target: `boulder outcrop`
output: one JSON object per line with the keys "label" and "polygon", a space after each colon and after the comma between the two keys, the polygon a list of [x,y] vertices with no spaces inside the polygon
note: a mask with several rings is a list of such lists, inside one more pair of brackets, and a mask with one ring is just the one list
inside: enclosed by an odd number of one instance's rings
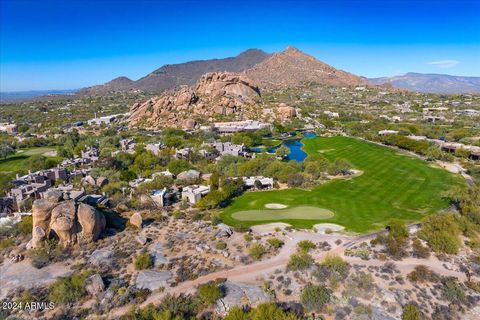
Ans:
{"label": "boulder outcrop", "polygon": [[54,194],[54,191],[49,191],[46,195],[44,199],[35,200],[32,209],[33,224],[32,237],[32,247],[39,247],[45,238],[56,235],[63,246],[70,246],[79,243],[89,243],[97,240],[107,224],[104,215],[91,206],[82,203],[78,204],[71,200],[62,200],[61,194]]}
{"label": "boulder outcrop", "polygon": [[153,98],[143,103],[136,103],[131,107],[129,120],[131,125],[150,127],[158,127],[168,125],[176,125],[191,129],[196,125],[195,118],[204,119],[225,116],[232,116],[239,120],[253,116],[260,97],[260,90],[253,82],[244,75],[233,73],[221,72],[214,72],[203,75],[193,87],[183,87],[176,91],[167,93],[161,96]]}

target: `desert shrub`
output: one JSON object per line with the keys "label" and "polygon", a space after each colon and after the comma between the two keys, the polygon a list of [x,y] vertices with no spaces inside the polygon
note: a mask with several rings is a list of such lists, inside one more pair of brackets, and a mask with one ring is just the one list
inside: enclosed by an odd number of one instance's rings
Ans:
{"label": "desert shrub", "polygon": [[375,287],[374,280],[373,276],[369,273],[363,272],[358,272],[351,277],[351,281],[347,282],[347,287],[355,293],[355,291],[357,295],[363,293],[367,292],[371,292],[374,288]]}
{"label": "desert shrub", "polygon": [[134,262],[134,266],[136,270],[142,270],[151,268],[153,265],[153,259],[151,255],[147,252],[142,252],[135,258]]}
{"label": "desert shrub", "polygon": [[222,242],[218,242],[215,246],[216,249],[219,250],[225,250],[227,248],[227,244],[226,243],[221,241]]}
{"label": "desert shrub", "polygon": [[314,261],[314,259],[306,252],[302,251],[302,252],[296,254],[292,254],[289,261],[287,265],[287,270],[294,271],[305,270],[309,268],[313,265]]}
{"label": "desert shrub", "polygon": [[309,240],[303,240],[299,242],[298,241],[297,247],[302,251],[307,252],[313,249],[316,249],[316,245],[311,241]]}
{"label": "desert shrub", "polygon": [[315,311],[319,311],[323,309],[325,305],[331,301],[332,292],[326,287],[322,285],[317,285],[309,284],[302,290],[301,297],[301,302],[308,310]]}
{"label": "desert shrub", "polygon": [[466,281],[465,284],[466,286],[477,293],[480,293],[480,283],[479,281],[475,281],[469,280],[471,281]]}
{"label": "desert shrub", "polygon": [[461,242],[459,238],[460,233],[460,229],[456,221],[453,213],[443,213],[441,214],[437,214],[431,215],[425,218],[421,228],[417,233],[420,238],[425,240],[428,244],[435,252],[451,254],[456,254],[461,246]]}
{"label": "desert shrub", "polygon": [[251,245],[248,250],[249,255],[254,259],[257,260],[261,259],[261,258],[265,252],[265,248],[262,244],[256,243],[255,243]]}
{"label": "desert shrub", "polygon": [[451,278],[448,278],[443,281],[442,294],[443,298],[447,301],[459,304],[461,303],[465,303],[467,299],[465,293],[464,289],[462,287],[455,279]]}
{"label": "desert shrub", "polygon": [[45,240],[40,247],[29,250],[28,254],[31,258],[33,266],[37,268],[41,268],[47,265],[52,262],[60,261],[62,258],[66,258],[69,253],[69,248],[63,248],[57,241],[53,239]]}
{"label": "desert shrub", "polygon": [[198,290],[198,294],[200,299],[204,304],[208,306],[212,305],[219,299],[224,295],[218,285],[214,282],[210,282],[203,284],[199,285]]}
{"label": "desert shrub", "polygon": [[423,265],[419,265],[415,267],[413,271],[408,274],[407,277],[411,282],[435,282],[439,280],[439,278],[437,274],[436,274],[427,267]]}
{"label": "desert shrub", "polygon": [[86,295],[85,283],[87,278],[91,273],[86,271],[79,273],[75,274],[69,277],[59,279],[49,287],[49,299],[56,303],[62,304],[75,303],[79,301],[80,299]]}
{"label": "desert shrub", "polygon": [[241,308],[237,306],[233,306],[235,307],[230,308],[227,315],[222,319],[227,320],[249,320],[250,318],[247,312],[246,312]]}
{"label": "desert shrub", "polygon": [[[281,309],[276,303],[272,302],[267,302],[269,303],[264,303],[259,305],[255,308],[250,311],[247,319],[256,320],[299,320],[302,319],[296,316],[292,313],[288,313]],[[229,319],[234,319],[233,317]],[[242,317],[238,319],[243,319]]]}
{"label": "desert shrub", "polygon": [[280,239],[276,238],[269,238],[267,241],[268,244],[272,247],[276,249],[280,248],[284,243]]}
{"label": "desert shrub", "polygon": [[23,216],[18,225],[19,230],[22,235],[29,235],[32,233],[33,227],[33,218],[30,214],[29,216]]}
{"label": "desert shrub", "polygon": [[339,282],[344,280],[348,276],[349,270],[349,264],[340,257],[336,255],[327,255],[323,262],[312,272],[312,276],[317,279],[317,281],[324,283],[324,282],[328,281],[331,288],[336,288]]}
{"label": "desert shrub", "polygon": [[419,239],[414,239],[412,243],[412,249],[413,249],[412,253],[414,257],[426,259],[429,258],[430,254],[430,252],[429,248],[423,245]]}
{"label": "desert shrub", "polygon": [[245,234],[244,236],[244,240],[248,242],[252,241],[253,240],[253,236],[250,234]]}
{"label": "desert shrub", "polygon": [[166,295],[162,300],[158,306],[150,305],[142,309],[138,310],[133,314],[127,317],[123,317],[126,319],[145,320],[158,320],[162,319],[171,320],[194,319],[199,309],[199,302],[191,296],[182,294],[178,296]]}
{"label": "desert shrub", "polygon": [[5,249],[13,246],[14,244],[14,243],[13,239],[9,238],[4,238],[6,239],[1,239],[0,242],[0,249]]}
{"label": "desert shrub", "polygon": [[331,274],[338,277],[342,280],[346,278],[348,276],[349,270],[350,267],[348,263],[339,256],[331,254],[330,254],[325,257],[325,258],[320,265],[325,267],[329,270]]}
{"label": "desert shrub", "polygon": [[406,304],[403,308],[402,316],[402,320],[421,320],[423,317],[423,315],[421,311],[418,307],[413,304]]}

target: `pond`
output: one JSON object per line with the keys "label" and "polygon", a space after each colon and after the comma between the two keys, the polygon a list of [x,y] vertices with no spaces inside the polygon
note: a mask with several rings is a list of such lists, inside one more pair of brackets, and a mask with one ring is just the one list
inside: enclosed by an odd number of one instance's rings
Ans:
{"label": "pond", "polygon": [[[275,153],[275,151],[278,147],[283,146],[287,147],[290,151],[286,159],[287,161],[293,160],[299,162],[303,162],[306,157],[307,157],[307,153],[302,150],[303,144],[300,139],[296,139],[292,140],[287,140],[283,142],[280,146],[269,148],[266,151],[270,153]],[[316,133],[309,132],[304,134],[304,138],[311,138],[316,137]],[[266,149],[258,148],[253,148],[252,151],[255,152],[262,152]]]}

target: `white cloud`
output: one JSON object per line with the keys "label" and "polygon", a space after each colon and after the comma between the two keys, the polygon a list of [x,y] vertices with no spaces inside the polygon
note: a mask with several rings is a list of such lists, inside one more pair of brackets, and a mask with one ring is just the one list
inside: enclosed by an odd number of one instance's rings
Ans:
{"label": "white cloud", "polygon": [[460,62],[456,60],[441,60],[439,61],[431,61],[426,63],[428,64],[437,66],[441,68],[450,68],[455,66],[459,64]]}

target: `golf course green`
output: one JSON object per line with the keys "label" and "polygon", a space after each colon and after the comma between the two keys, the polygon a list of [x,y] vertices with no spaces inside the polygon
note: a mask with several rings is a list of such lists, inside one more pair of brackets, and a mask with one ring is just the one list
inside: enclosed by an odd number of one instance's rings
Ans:
{"label": "golf course green", "polygon": [[[442,197],[443,193],[456,185],[465,185],[462,177],[433,166],[427,162],[394,149],[348,137],[316,137],[302,140],[305,151],[309,154],[320,153],[331,161],[342,158],[351,162],[355,169],[360,170],[364,173],[351,179],[335,179],[309,190],[295,189],[276,190],[256,192],[248,192],[234,200],[221,214],[222,221],[233,226],[248,226],[280,221],[302,228],[310,228],[317,223],[335,223],[343,226],[349,231],[360,233],[381,229],[393,218],[409,221],[420,220],[424,215],[438,211],[448,206],[447,200]],[[289,207],[285,209],[264,209],[268,203],[279,203]],[[319,209],[319,216],[315,217],[315,212],[305,209],[314,207]],[[320,215],[331,211],[333,215]]]}

